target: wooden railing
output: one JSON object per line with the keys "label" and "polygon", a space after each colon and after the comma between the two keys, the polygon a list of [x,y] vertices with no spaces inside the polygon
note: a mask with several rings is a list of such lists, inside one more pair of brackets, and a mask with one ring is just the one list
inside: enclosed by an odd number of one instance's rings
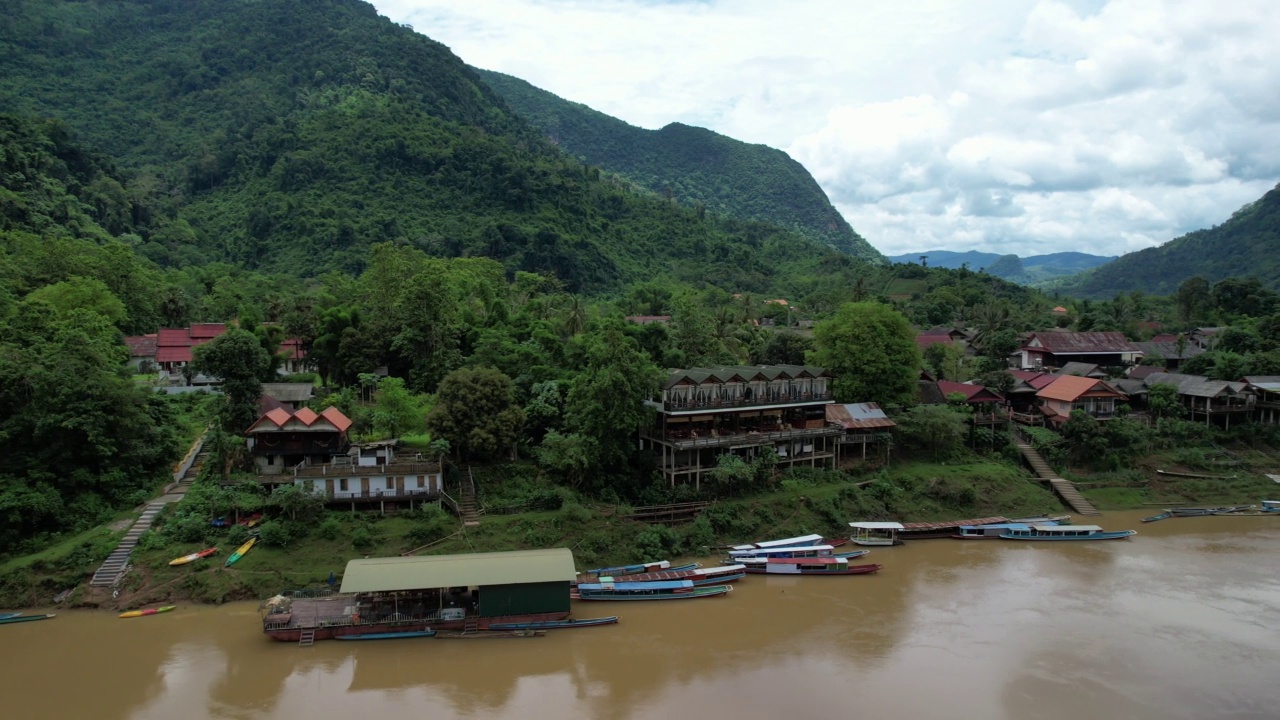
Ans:
{"label": "wooden railing", "polygon": [[825,402],[833,399],[832,391],[828,390],[821,392],[795,393],[746,397],[736,397],[720,399],[704,399],[666,400],[661,403],[663,409],[667,411],[678,411],[702,409],[725,409],[730,408],[796,404],[812,402]]}
{"label": "wooden railing", "polygon": [[655,440],[671,444],[680,449],[686,449],[700,447],[714,447],[744,441],[770,441],[812,437],[835,436],[843,433],[843,429],[833,426],[820,428],[794,429],[764,432],[720,433],[704,436],[684,438],[674,437],[669,434],[665,437],[659,432],[646,432],[645,436]]}

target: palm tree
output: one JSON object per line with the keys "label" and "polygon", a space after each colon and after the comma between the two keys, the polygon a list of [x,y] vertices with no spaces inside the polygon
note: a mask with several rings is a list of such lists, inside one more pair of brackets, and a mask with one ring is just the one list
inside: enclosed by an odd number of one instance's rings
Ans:
{"label": "palm tree", "polygon": [[585,328],[587,317],[586,309],[579,297],[575,295],[569,295],[567,302],[562,308],[562,326],[565,333],[569,336],[574,336],[583,332]]}
{"label": "palm tree", "polygon": [[972,318],[976,332],[971,341],[974,347],[981,352],[985,352],[990,339],[998,332],[1010,326],[1012,321],[1010,309],[1007,303],[1001,302],[990,302],[974,307]]}

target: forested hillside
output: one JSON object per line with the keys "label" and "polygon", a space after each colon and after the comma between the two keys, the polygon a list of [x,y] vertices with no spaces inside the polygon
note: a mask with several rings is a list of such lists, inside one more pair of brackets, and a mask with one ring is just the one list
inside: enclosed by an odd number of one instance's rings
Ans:
{"label": "forested hillside", "polygon": [[881,261],[883,257],[850,227],[805,168],[782,151],[762,145],[747,144],[702,128],[672,123],[656,131],[639,128],[582,104],[571,102],[509,75],[486,70],[474,69],[518,114],[575,157],[621,175],[652,192],[672,198],[685,205],[733,217],[771,222],[850,254],[873,261]]}
{"label": "forested hillside", "polygon": [[889,257],[890,261],[902,263],[920,263],[923,255],[929,267],[956,268],[966,266],[971,269],[980,270],[1004,279],[1022,284],[1032,284],[1096,267],[1116,258],[1076,252],[1065,252],[1023,257],[976,251],[959,252],[940,250],[932,250],[927,252],[911,253]]}
{"label": "forested hillside", "polygon": [[1187,279],[1197,275],[1214,282],[1229,277],[1256,277],[1268,289],[1280,289],[1280,184],[1258,200],[1243,207],[1224,223],[1213,228],[1190,233],[1157,247],[1127,254],[1110,263],[1052,285],[1053,290],[1066,294],[1092,298],[1110,297],[1120,292],[1138,290],[1151,294],[1171,294]]}
{"label": "forested hillside", "polygon": [[359,271],[372,244],[386,241],[410,245],[436,255],[488,255],[510,270],[554,272],[576,290],[607,290],[639,277],[669,276],[764,292],[793,265],[817,266],[829,249],[774,226],[706,216],[655,197],[644,197],[560,152],[526,125],[447,48],[378,16],[371,5],[353,0],[278,0],[178,3],[147,0],[97,3],[4,1],[6,22],[0,30],[0,109],[64,119],[89,145],[109,153],[128,173],[123,197],[151,209],[134,227],[140,252],[164,266],[223,261],[306,276],[332,270]]}

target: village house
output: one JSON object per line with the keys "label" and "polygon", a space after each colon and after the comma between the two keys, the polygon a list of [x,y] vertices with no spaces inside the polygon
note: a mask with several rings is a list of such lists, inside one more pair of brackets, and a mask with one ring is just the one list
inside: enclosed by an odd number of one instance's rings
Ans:
{"label": "village house", "polygon": [[1132,343],[1121,332],[1040,332],[1032,334],[1021,352],[1020,368],[1038,370],[1046,368],[1061,368],[1071,361],[1108,366],[1123,366],[1135,364],[1142,358],[1142,351]]}
{"label": "village house", "polygon": [[1098,420],[1106,420],[1114,417],[1117,403],[1125,400],[1125,395],[1116,388],[1105,381],[1093,378],[1065,375],[1056,378],[1037,393],[1042,413],[1050,424],[1059,426],[1067,421],[1074,410],[1082,410]]}
{"label": "village house", "polygon": [[157,367],[157,334],[154,333],[140,336],[126,336],[124,341],[129,353],[129,358],[127,362],[127,367],[132,370],[144,373],[154,372]]}
{"label": "village house", "polygon": [[843,427],[827,425],[825,407],[833,402],[829,374],[824,368],[793,366],[732,366],[675,370],[670,373],[658,396],[645,402],[657,411],[653,423],[640,431],[640,447],[655,454],[659,468],[669,485],[690,484],[698,487],[709,478],[721,455],[731,452],[749,460],[765,447],[776,451],[781,468],[793,466],[833,467],[840,437],[846,433]]}
{"label": "village house", "polygon": [[1169,373],[1152,373],[1143,380],[1149,391],[1157,385],[1168,384],[1176,387],[1179,399],[1188,412],[1188,417],[1193,420],[1203,419],[1206,425],[1218,419],[1226,428],[1230,427],[1232,417],[1243,419],[1248,417],[1256,408],[1256,396],[1247,383],[1211,380],[1203,376]]}
{"label": "village house", "polygon": [[352,422],[334,406],[317,413],[308,408],[292,410],[265,396],[262,404],[268,410],[245,432],[246,440],[260,483],[272,488],[292,484],[323,495],[329,504],[351,505],[376,503],[385,512],[387,504],[439,498],[443,491],[443,473],[439,464],[416,454],[404,457],[397,456],[395,439],[362,444],[351,444],[346,436]]}
{"label": "village house", "polygon": [[[227,323],[202,323],[183,328],[162,328],[155,334],[125,337],[124,341],[130,352],[129,368],[141,369],[145,363],[153,365],[166,377],[178,378],[183,384],[200,385],[212,385],[220,382],[217,378],[195,375],[188,378],[185,371],[193,360],[194,348],[209,342],[226,332]],[[304,372],[308,369],[305,349],[298,338],[286,338],[277,350],[282,362],[277,372],[283,376]]]}
{"label": "village house", "polygon": [[1157,356],[1164,359],[1163,366],[1166,371],[1176,371],[1184,361],[1206,352],[1204,348],[1184,338],[1181,342],[1175,336],[1173,340],[1154,340],[1147,342],[1132,343],[1143,352],[1145,357],[1151,358]]}
{"label": "village house", "polygon": [[222,323],[206,323],[204,324],[194,324],[187,328],[161,328],[157,334],[157,363],[162,371],[171,375],[182,375],[193,359],[193,349],[211,341],[226,331],[226,325]]}
{"label": "village house", "polygon": [[314,393],[314,386],[309,383],[261,383],[262,394],[277,400],[286,410],[294,411],[306,406],[312,398]]}
{"label": "village house", "polygon": [[971,410],[970,422],[974,425],[991,425],[1009,422],[1009,414],[1005,407],[1006,401],[1002,395],[981,385],[941,380],[937,383],[940,394],[949,401],[952,395],[963,395],[965,405]]}
{"label": "village house", "polygon": [[1255,396],[1255,419],[1262,422],[1275,424],[1280,421],[1280,376],[1246,376],[1241,380]]}

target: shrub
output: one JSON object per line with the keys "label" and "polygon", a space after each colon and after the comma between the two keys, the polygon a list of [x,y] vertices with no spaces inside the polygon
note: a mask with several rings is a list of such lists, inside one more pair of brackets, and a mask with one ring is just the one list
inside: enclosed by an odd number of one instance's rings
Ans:
{"label": "shrub", "polygon": [[563,505],[560,510],[558,516],[563,522],[573,524],[582,524],[590,521],[592,517],[591,511],[577,502],[568,502]]}
{"label": "shrub", "polygon": [[317,528],[317,533],[322,539],[329,540],[336,540],[342,535],[342,526],[340,521],[335,517],[329,516],[320,523]]}
{"label": "shrub", "polygon": [[278,520],[272,520],[264,523],[258,528],[260,542],[267,546],[286,547],[294,538],[293,530],[288,523]]}
{"label": "shrub", "polygon": [[143,551],[163,549],[169,545],[168,539],[161,533],[150,531],[145,532],[138,538],[136,548]]}
{"label": "shrub", "polygon": [[364,525],[360,525],[353,531],[351,537],[352,545],[358,552],[366,552],[372,549],[375,543],[371,532],[368,527]]}
{"label": "shrub", "polygon": [[245,526],[236,524],[230,527],[227,534],[227,540],[228,544],[237,546],[244,543],[249,537],[249,531]]}

